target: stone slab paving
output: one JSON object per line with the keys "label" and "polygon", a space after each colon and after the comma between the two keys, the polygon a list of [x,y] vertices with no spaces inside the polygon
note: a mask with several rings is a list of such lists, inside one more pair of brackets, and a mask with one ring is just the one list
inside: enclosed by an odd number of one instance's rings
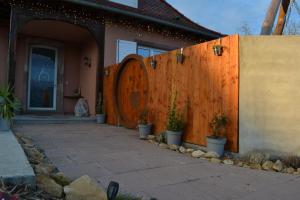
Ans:
{"label": "stone slab paving", "polygon": [[247,169],[234,166],[230,166],[217,164],[213,164],[201,159],[195,159],[188,156],[160,148],[146,141],[142,141],[138,139],[136,131],[122,128],[103,125],[91,124],[58,124],[56,125],[19,125],[15,127],[15,131],[23,134],[32,138],[37,145],[44,149],[47,155],[60,170],[73,179],[86,174],[97,180],[100,185],[105,186],[112,180],[119,182],[122,192],[134,194],[147,198],[151,197],[155,197],[160,200],[233,200],[237,199],[246,200],[265,199],[280,200],[299,199],[300,177],[286,174]]}
{"label": "stone slab paving", "polygon": [[11,131],[0,131],[0,178],[4,180],[5,182],[15,184],[27,184],[33,187],[35,186],[35,175],[31,166],[21,146],[18,142],[14,135]]}

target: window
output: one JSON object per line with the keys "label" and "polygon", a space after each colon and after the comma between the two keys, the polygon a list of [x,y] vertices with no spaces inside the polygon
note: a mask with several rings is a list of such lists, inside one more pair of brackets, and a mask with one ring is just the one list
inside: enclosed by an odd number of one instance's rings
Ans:
{"label": "window", "polygon": [[131,7],[138,8],[138,0],[111,0],[109,1],[113,2],[125,5]]}
{"label": "window", "polygon": [[131,54],[136,54],[137,52],[137,43],[135,42],[123,40],[118,40],[117,43],[117,57],[116,62],[119,63],[128,55]]}
{"label": "window", "polygon": [[167,51],[159,49],[143,46],[138,46],[138,49],[137,54],[144,57],[148,57],[164,53]]}

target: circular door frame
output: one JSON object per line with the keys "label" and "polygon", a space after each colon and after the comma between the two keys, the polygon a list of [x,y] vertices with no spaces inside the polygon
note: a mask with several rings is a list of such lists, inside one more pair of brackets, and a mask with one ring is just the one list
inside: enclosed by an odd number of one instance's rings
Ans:
{"label": "circular door frame", "polygon": [[[122,125],[127,128],[131,129],[135,129],[136,127],[137,126],[133,126],[130,122],[130,124],[124,120],[120,111],[120,107],[118,103],[118,84],[122,73],[125,68],[127,63],[130,61],[135,60],[139,62],[144,72],[146,80],[146,84],[149,91],[149,83],[148,74],[145,63],[144,64],[143,57],[135,54],[131,54],[127,56],[126,56],[118,66],[118,68],[114,78],[113,92],[114,96],[113,99],[116,112],[117,116],[119,120],[119,125]],[[148,103],[149,96],[149,92],[147,92],[146,97],[145,104],[145,108],[147,107]]]}

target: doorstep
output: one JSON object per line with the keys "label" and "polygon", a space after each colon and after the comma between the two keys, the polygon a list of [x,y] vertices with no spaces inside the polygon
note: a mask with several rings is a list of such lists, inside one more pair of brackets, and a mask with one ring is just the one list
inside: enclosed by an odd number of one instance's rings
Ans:
{"label": "doorstep", "polygon": [[47,116],[33,115],[18,115],[14,117],[13,122],[15,124],[68,124],[87,123],[95,123],[96,119],[95,117],[77,117],[70,115],[51,115]]}

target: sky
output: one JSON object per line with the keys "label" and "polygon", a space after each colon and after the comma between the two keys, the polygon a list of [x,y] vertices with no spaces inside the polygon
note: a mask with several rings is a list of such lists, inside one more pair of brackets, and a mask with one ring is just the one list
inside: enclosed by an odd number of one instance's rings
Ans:
{"label": "sky", "polygon": [[[259,34],[261,26],[271,1],[272,0],[167,0],[170,4],[186,16],[199,24],[211,29],[221,32],[225,34],[230,34],[239,33],[242,26],[246,23],[249,25],[252,34]],[[300,15],[293,8],[290,21],[300,21]],[[300,0],[297,0],[299,5],[300,5]]]}

